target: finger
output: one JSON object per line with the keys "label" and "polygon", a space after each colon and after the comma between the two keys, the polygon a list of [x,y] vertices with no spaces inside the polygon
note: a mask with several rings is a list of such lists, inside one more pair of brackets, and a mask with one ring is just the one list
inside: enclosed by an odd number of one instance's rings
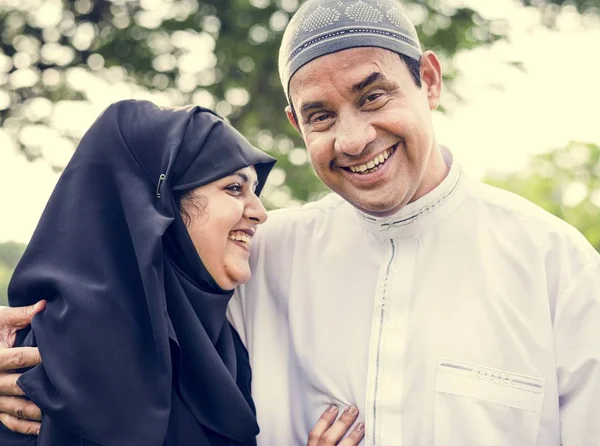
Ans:
{"label": "finger", "polygon": [[0,349],[0,371],[4,371],[15,370],[27,367],[31,367],[41,363],[41,358],[37,347],[18,347],[20,348]]}
{"label": "finger", "polygon": [[322,435],[329,429],[334,422],[337,416],[339,409],[335,405],[331,405],[324,411],[319,419],[310,432],[309,435],[307,446],[318,446]]}
{"label": "finger", "polygon": [[337,445],[342,446],[357,446],[364,437],[365,433],[365,427],[364,423],[360,422],[354,428],[348,436]]}
{"label": "finger", "polygon": [[0,320],[4,328],[8,327],[16,329],[20,329],[29,325],[34,315],[45,308],[46,301],[42,300],[33,305],[21,307],[15,307],[3,308],[0,312]]}
{"label": "finger", "polygon": [[9,430],[19,433],[29,435],[39,435],[39,431],[41,427],[41,422],[28,421],[19,419],[7,414],[0,414],[0,422],[6,426]]}
{"label": "finger", "polygon": [[333,424],[321,437],[319,445],[322,446],[336,445],[348,431],[358,417],[358,409],[354,406],[349,406]]}
{"label": "finger", "polygon": [[20,396],[25,395],[23,391],[17,384],[17,380],[20,376],[20,374],[10,373],[0,373],[0,395],[5,395]]}
{"label": "finger", "polygon": [[23,420],[32,421],[41,421],[42,417],[41,410],[32,402],[22,397],[8,396],[0,396],[0,413],[4,413]]}

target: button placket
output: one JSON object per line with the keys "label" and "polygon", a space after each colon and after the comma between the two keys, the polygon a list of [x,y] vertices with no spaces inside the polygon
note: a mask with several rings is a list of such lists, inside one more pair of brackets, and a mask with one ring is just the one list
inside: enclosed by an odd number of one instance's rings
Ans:
{"label": "button placket", "polygon": [[382,352],[383,362],[380,379],[381,394],[380,403],[379,430],[376,434],[376,446],[402,446],[402,406],[404,389],[404,372],[403,368],[406,351],[406,337],[404,333],[408,323],[410,307],[413,273],[418,245],[418,239],[410,237],[396,241],[399,255],[394,258],[390,268],[388,292],[384,304],[386,308],[386,318],[383,329],[385,334]]}

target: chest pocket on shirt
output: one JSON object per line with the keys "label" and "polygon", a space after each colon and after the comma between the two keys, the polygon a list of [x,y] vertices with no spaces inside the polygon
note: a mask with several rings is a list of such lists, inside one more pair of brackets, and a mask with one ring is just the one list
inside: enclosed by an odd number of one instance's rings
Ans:
{"label": "chest pocket on shirt", "polygon": [[438,365],[436,380],[435,405],[435,446],[536,446],[545,385],[543,380],[537,378],[442,358]]}

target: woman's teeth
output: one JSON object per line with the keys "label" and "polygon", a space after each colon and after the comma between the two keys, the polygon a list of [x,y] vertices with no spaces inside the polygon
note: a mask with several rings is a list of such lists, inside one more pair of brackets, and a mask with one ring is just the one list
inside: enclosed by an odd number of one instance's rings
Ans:
{"label": "woman's teeth", "polygon": [[241,242],[249,246],[251,242],[251,237],[247,234],[245,232],[235,231],[236,232],[231,232],[228,236],[228,238],[232,240]]}
{"label": "woman's teeth", "polygon": [[359,165],[355,166],[349,166],[348,168],[351,172],[356,173],[362,174],[366,173],[370,173],[378,169],[391,155],[393,151],[393,148],[389,148],[382,153],[375,157],[371,160],[364,164]]}

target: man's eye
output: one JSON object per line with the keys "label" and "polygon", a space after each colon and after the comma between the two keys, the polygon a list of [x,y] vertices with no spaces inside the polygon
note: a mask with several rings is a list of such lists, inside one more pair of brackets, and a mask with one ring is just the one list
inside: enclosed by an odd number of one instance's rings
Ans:
{"label": "man's eye", "polygon": [[371,103],[383,96],[383,93],[375,93],[371,94],[366,97],[364,102],[367,103]]}
{"label": "man's eye", "polygon": [[310,121],[313,123],[321,123],[326,121],[332,116],[328,113],[324,113],[320,114],[316,114],[312,116],[311,115]]}

